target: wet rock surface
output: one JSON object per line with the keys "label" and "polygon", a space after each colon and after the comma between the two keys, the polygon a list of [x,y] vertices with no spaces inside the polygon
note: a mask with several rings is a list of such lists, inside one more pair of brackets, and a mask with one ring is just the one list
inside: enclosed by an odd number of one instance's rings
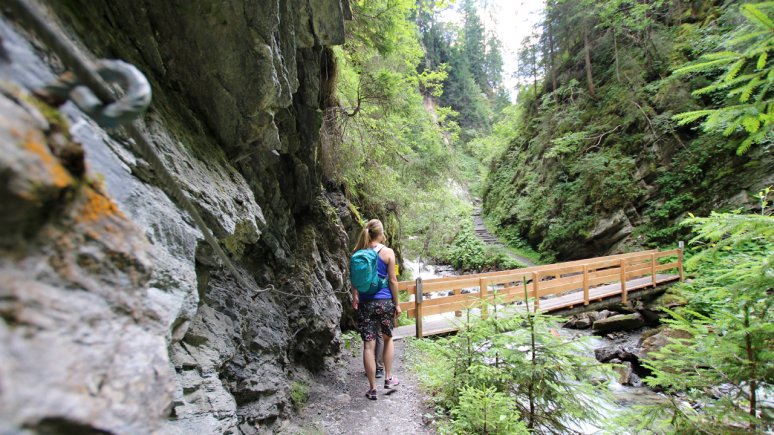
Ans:
{"label": "wet rock surface", "polygon": [[593,331],[598,334],[602,334],[615,331],[622,331],[638,329],[644,325],[644,321],[642,317],[639,313],[635,313],[631,314],[620,314],[595,321],[592,326]]}
{"label": "wet rock surface", "polygon": [[[32,433],[58,433],[66,429],[84,434],[97,429],[118,433],[148,433],[154,431],[167,414],[174,386],[174,375],[169,369],[167,351],[169,324],[173,319],[160,305],[164,297],[149,291],[154,282],[153,273],[154,250],[143,231],[122,212],[101,184],[67,168],[55,154],[59,146],[76,147],[67,134],[59,139],[52,124],[39,122],[43,115],[33,107],[0,93],[0,155],[4,156],[0,163],[4,183],[0,184],[0,197],[12,198],[18,213],[32,213],[27,221],[13,216],[5,222],[17,237],[5,237],[0,252],[0,381],[0,433],[19,433],[21,428]],[[41,207],[47,210],[43,220],[38,213]],[[32,98],[19,92],[18,98]]]}
{"label": "wet rock surface", "polygon": [[639,343],[638,358],[647,358],[651,352],[657,351],[661,349],[672,341],[677,340],[690,338],[691,336],[688,332],[681,330],[677,330],[665,327],[652,331],[653,333],[643,336]]}
{"label": "wet rock surface", "polygon": [[[25,101],[5,94],[0,100],[1,184],[0,277],[0,432],[85,433],[267,433],[292,413],[289,396],[292,376],[317,370],[340,349],[338,326],[347,295],[346,262],[352,218],[346,203],[323,191],[317,154],[326,44],[342,43],[346,3],[334,0],[282,2],[228,1],[215,7],[202,4],[89,1],[53,2],[47,16],[65,39],[75,41],[82,57],[119,57],[136,65],[147,74],[155,92],[152,107],[139,126],[238,268],[254,285],[242,289],[223,269],[189,216],[173,199],[152,168],[120,133],[103,131],[70,104],[61,107],[62,122],[52,120],[50,110],[31,111]],[[27,91],[51,80],[63,70],[55,56],[5,15],[0,18],[0,79]]]}

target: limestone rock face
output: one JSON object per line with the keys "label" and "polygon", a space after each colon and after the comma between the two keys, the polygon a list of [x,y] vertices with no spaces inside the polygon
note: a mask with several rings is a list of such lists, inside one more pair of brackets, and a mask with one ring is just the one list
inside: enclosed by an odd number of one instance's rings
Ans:
{"label": "limestone rock face", "polygon": [[[339,353],[342,303],[348,303],[347,257],[353,223],[344,197],[323,189],[319,157],[319,130],[329,56],[327,45],[342,43],[348,2],[340,0],[185,2],[74,1],[52,3],[46,12],[62,38],[74,41],[84,58],[118,57],[136,65],[151,80],[155,100],[140,126],[186,195],[190,198],[236,267],[254,285],[243,289],[222,267],[189,216],[173,199],[152,168],[121,135],[104,131],[68,103],[57,112],[5,90],[0,105],[0,356],[0,432],[60,433],[262,433],[290,413],[289,390],[296,372],[318,370]],[[0,81],[28,91],[52,80],[61,67],[45,46],[31,44],[28,32],[4,16],[0,17]]]}
{"label": "limestone rock face", "polygon": [[[123,213],[98,183],[80,177],[66,168],[55,154],[59,146],[79,147],[57,131],[33,106],[23,104],[4,94],[0,94],[0,153],[3,157],[0,166],[4,182],[0,187],[3,209],[16,212],[5,222],[7,231],[0,255],[0,348],[0,433],[16,433],[23,427],[35,433],[57,433],[66,429],[80,434],[95,428],[124,433],[147,433],[155,429],[168,412],[174,385],[174,375],[169,369],[167,351],[169,324],[174,318],[160,304],[169,297],[151,293],[154,250],[142,230]],[[21,219],[27,213],[29,222]],[[18,93],[19,98],[32,98]]]}

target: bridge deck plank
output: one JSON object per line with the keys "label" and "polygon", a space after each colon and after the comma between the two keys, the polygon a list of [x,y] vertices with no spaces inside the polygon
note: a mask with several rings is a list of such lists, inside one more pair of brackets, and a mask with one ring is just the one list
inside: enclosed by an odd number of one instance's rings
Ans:
{"label": "bridge deck plank", "polygon": [[[444,313],[423,318],[423,336],[429,336],[448,333],[458,330],[458,326],[465,318],[455,318],[453,313]],[[540,304],[541,311],[548,313],[569,307],[583,305],[583,295],[582,286],[575,290],[571,290],[560,296],[545,299],[541,299]],[[620,283],[599,286],[589,289],[589,297],[591,301],[604,299],[620,295],[621,291]],[[652,286],[651,276],[627,280],[626,288],[629,294],[636,296],[636,291]],[[398,339],[415,336],[415,325],[411,324],[393,329],[393,338]],[[679,280],[679,275],[673,275],[657,274],[656,279],[658,285]],[[524,305],[515,305],[516,309],[523,309]],[[474,309],[475,314],[480,310]]]}

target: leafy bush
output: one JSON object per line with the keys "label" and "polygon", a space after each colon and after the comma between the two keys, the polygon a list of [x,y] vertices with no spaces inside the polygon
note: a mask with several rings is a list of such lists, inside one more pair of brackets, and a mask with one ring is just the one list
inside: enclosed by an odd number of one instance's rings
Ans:
{"label": "leafy bush", "polygon": [[477,237],[473,229],[472,223],[469,218],[463,222],[451,243],[447,248],[441,251],[437,259],[446,264],[451,264],[455,269],[463,271],[479,271],[487,269],[505,270],[524,267],[524,265],[510,257],[508,254],[486,244]]}

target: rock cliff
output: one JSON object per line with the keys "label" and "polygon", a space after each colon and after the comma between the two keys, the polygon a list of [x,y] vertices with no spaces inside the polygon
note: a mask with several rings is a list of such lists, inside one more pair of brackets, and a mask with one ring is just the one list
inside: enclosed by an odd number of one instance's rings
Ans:
{"label": "rock cliff", "polygon": [[69,103],[56,112],[27,93],[65,70],[59,59],[9,12],[0,17],[0,115],[0,320],[0,433],[258,433],[272,430],[290,411],[289,391],[294,380],[324,367],[339,351],[339,323],[347,296],[346,262],[352,218],[340,194],[323,189],[319,161],[319,125],[333,66],[327,46],[343,43],[347,0],[118,2],[69,0],[42,7],[59,33],[78,47],[84,58],[119,58],[134,64],[148,76],[154,90],[154,102],[141,124],[167,168],[197,208],[239,270],[250,279],[251,288],[242,288],[223,268],[188,215],[121,131],[106,132]]}

